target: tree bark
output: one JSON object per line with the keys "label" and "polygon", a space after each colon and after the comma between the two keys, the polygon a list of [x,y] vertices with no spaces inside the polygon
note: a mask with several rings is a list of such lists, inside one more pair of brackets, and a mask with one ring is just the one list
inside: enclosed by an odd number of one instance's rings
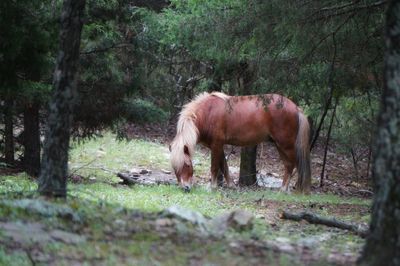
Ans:
{"label": "tree bark", "polygon": [[66,197],[66,180],[68,172],[68,152],[70,136],[70,127],[72,120],[73,107],[76,100],[77,91],[76,86],[76,75],[79,59],[79,52],[85,0],[64,0],[61,17],[60,44],[60,50],[57,61],[53,82],[55,90],[49,107],[48,130],[47,130],[38,189],[42,195],[58,197]]}
{"label": "tree bark", "polygon": [[23,166],[26,173],[31,176],[38,176],[40,171],[40,153],[41,149],[40,144],[40,134],[39,117],[39,113],[40,105],[36,102],[34,102],[29,104],[24,107],[24,130],[23,137],[24,149],[24,153]]}
{"label": "tree bark", "polygon": [[13,100],[9,98],[5,100],[4,119],[5,123],[5,149],[4,153],[5,157],[5,162],[9,165],[13,165],[14,163],[14,157],[15,147],[13,131],[14,124],[13,123]]}
{"label": "tree bark", "polygon": [[359,262],[363,265],[400,265],[400,171],[400,58],[400,0],[395,0],[390,3],[387,13],[386,24],[386,43],[385,66],[385,83],[383,92],[381,109],[378,120],[378,128],[373,155],[373,165],[372,169],[375,195],[372,212],[372,218],[370,226],[371,233],[368,238]]}
{"label": "tree bark", "polygon": [[251,186],[255,184],[257,180],[256,175],[256,166],[257,150],[257,146],[251,146],[249,147],[242,147],[241,149],[240,164],[239,185],[242,186]]}
{"label": "tree bark", "polygon": [[[247,147],[242,147],[241,152],[240,168],[239,185],[244,186],[250,186],[256,184],[257,179],[256,176],[256,169],[257,149],[257,145],[253,146]],[[251,86],[253,82],[254,78],[254,72],[251,68],[247,62],[240,64],[243,81],[242,94],[247,95],[251,94]]]}

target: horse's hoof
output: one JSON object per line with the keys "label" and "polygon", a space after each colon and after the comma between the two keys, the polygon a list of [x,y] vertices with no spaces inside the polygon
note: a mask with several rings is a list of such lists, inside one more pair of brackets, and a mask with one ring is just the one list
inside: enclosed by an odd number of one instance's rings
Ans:
{"label": "horse's hoof", "polygon": [[218,190],[219,186],[218,188],[218,184],[214,183],[210,183],[210,186],[209,187],[211,191],[213,191]]}

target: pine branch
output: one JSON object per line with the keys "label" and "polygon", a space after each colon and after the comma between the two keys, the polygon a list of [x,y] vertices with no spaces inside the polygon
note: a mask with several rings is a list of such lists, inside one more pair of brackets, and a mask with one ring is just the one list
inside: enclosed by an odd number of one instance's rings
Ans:
{"label": "pine branch", "polygon": [[[356,7],[352,8],[345,9],[347,7],[353,6],[357,3],[356,2],[349,4],[347,4],[340,6],[329,7],[323,8],[312,14],[309,18],[312,18],[314,15],[322,13],[326,13],[328,14],[323,14],[311,20],[307,19],[306,23],[313,23],[317,22],[321,20],[325,20],[330,19],[348,14],[355,14],[363,10],[370,9],[378,8],[383,6],[387,4],[388,2],[387,0],[383,0],[383,1],[376,2],[368,5],[354,6]],[[340,10],[342,10],[342,11],[338,12],[336,12]]]}

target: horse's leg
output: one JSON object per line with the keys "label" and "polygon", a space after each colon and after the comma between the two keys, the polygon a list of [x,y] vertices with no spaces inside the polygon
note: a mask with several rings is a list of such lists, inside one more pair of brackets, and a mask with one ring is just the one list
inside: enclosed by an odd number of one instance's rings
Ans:
{"label": "horse's leg", "polygon": [[223,186],[224,180],[225,171],[224,169],[224,165],[225,155],[223,150],[221,156],[221,157],[219,165],[219,169],[217,175],[217,185],[221,187]]}
{"label": "horse's leg", "polygon": [[222,164],[221,164],[220,168],[225,178],[225,180],[227,187],[230,187],[231,185],[231,181],[229,171],[229,169],[226,158],[224,152],[222,155],[222,161],[221,159]]}
{"label": "horse's leg", "polygon": [[289,186],[291,177],[295,166],[295,153],[294,148],[292,149],[289,148],[283,149],[277,145],[277,148],[280,155],[281,160],[283,161],[284,167],[284,173],[283,182],[281,187],[281,191],[285,192],[289,192],[290,190]]}
{"label": "horse's leg", "polygon": [[220,171],[221,169],[221,165],[223,165],[223,161],[222,159],[224,155],[223,149],[223,145],[218,144],[211,146],[211,186],[213,187],[217,187],[218,185],[218,175],[224,171]]}

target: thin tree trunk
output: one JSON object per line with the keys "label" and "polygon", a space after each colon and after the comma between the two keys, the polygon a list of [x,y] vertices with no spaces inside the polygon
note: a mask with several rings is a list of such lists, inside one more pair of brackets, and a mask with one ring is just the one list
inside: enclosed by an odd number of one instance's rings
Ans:
{"label": "thin tree trunk", "polygon": [[334,74],[336,58],[337,50],[336,42],[335,38],[335,34],[332,35],[332,36],[334,47],[333,55],[328,80],[328,96],[325,105],[324,113],[322,114],[321,119],[316,130],[315,129],[315,134],[311,143],[310,147],[310,151],[312,150],[315,145],[320,133],[323,124],[328,111],[332,103],[332,101],[334,90]]}
{"label": "thin tree trunk", "polygon": [[323,161],[322,169],[320,177],[320,187],[323,187],[324,183],[325,171],[327,155],[328,147],[329,149],[329,144],[331,133],[332,126],[333,124],[337,106],[338,102],[338,99],[336,99],[336,101],[332,114],[330,124],[328,130],[327,137],[325,145]]}
{"label": "thin tree trunk", "polygon": [[[256,175],[257,146],[256,144],[255,146],[243,147],[241,148],[240,161],[240,167],[239,186],[251,186],[255,184],[257,180]],[[243,78],[242,93],[244,95],[248,95],[252,93],[251,86],[254,80],[254,71],[249,64],[245,62],[240,64],[240,71]]]}
{"label": "thin tree trunk", "polygon": [[40,135],[39,116],[39,112],[40,106],[36,101],[25,106],[24,111],[24,142],[24,156],[23,163],[24,169],[27,174],[31,176],[38,176],[40,171]]}
{"label": "thin tree trunk", "polygon": [[5,104],[4,116],[5,126],[5,149],[4,153],[5,157],[5,162],[9,165],[13,165],[14,163],[15,143],[14,144],[13,125],[14,127],[13,120],[13,100],[11,99],[6,99]]}
{"label": "thin tree trunk", "polygon": [[49,196],[60,197],[66,197],[66,180],[68,172],[68,152],[70,136],[70,125],[72,121],[73,108],[77,93],[76,84],[76,75],[79,59],[79,52],[81,33],[83,22],[83,16],[85,0],[64,0],[61,18],[60,43],[60,50],[54,75],[54,83],[55,91],[49,107],[48,130],[47,130],[38,189],[41,194]]}
{"label": "thin tree trunk", "polygon": [[256,146],[244,147],[241,148],[240,167],[239,185],[242,186],[251,186],[255,184],[257,180],[256,175],[256,168],[257,148],[257,144]]}
{"label": "thin tree trunk", "polygon": [[378,119],[376,141],[373,153],[373,162],[372,173],[374,184],[374,194],[375,196],[372,211],[372,218],[370,226],[371,235],[368,238],[359,262],[363,265],[400,265],[400,171],[400,58],[400,0],[395,0],[390,3],[387,11],[386,28],[386,32],[385,77],[385,82],[380,113]]}

